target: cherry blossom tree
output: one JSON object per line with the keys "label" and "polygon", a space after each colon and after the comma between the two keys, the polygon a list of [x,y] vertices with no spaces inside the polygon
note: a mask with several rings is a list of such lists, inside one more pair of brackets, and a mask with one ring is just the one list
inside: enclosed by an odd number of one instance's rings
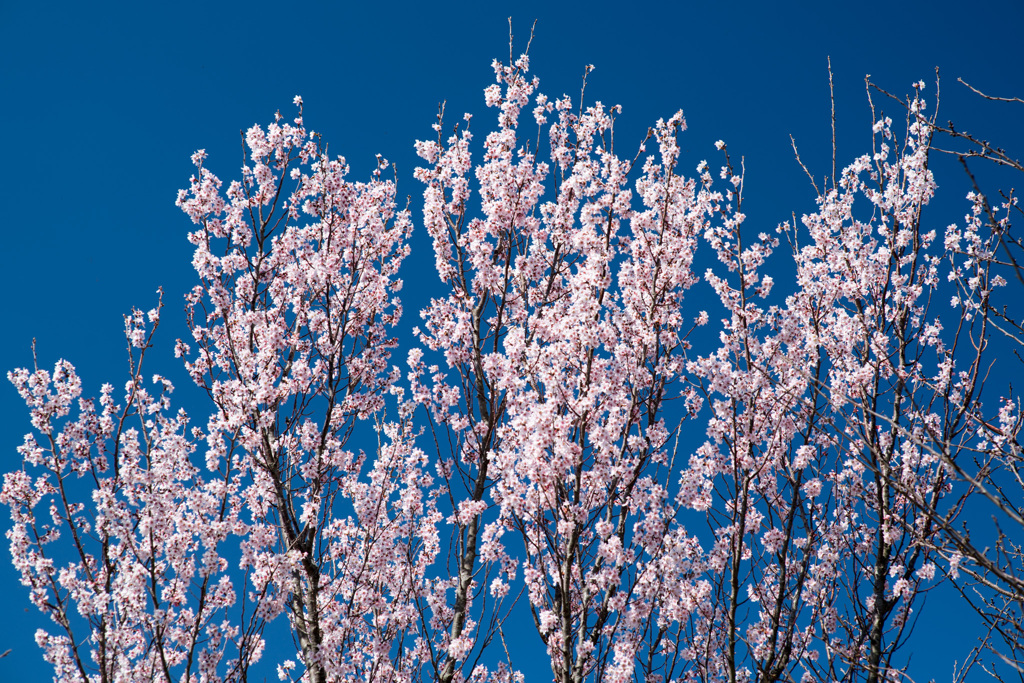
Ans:
{"label": "cherry blossom tree", "polygon": [[[948,279],[953,286],[952,305],[959,312],[960,326],[957,334],[975,349],[976,360],[959,383],[964,388],[951,393],[948,399],[955,407],[945,423],[917,437],[922,449],[944,462],[949,476],[958,484],[955,492],[939,510],[927,510],[942,533],[929,538],[929,545],[945,560],[947,577],[980,616],[986,628],[958,674],[961,679],[976,665],[1001,680],[1009,676],[1024,681],[1024,623],[1021,615],[1024,602],[1024,558],[1020,540],[1024,527],[1020,503],[1024,490],[1020,471],[1022,422],[1019,396],[1014,393],[1012,369],[1021,362],[1022,326],[1018,309],[1019,285],[1024,285],[1020,264],[1022,244],[1011,223],[1022,212],[1014,191],[998,185],[1024,171],[1024,166],[1007,151],[949,122],[943,125],[933,122],[934,131],[943,138],[932,147],[937,153],[955,157],[969,180],[969,211],[960,224],[950,225],[945,234]],[[982,99],[1018,106],[1021,98],[992,97],[961,81]],[[1003,172],[987,178],[996,190],[983,190],[980,169]],[[912,500],[921,508],[922,498],[910,491]],[[981,519],[989,523],[980,528],[968,522]]]}
{"label": "cherry blossom tree", "polygon": [[[11,555],[34,604],[55,622],[36,636],[59,681],[244,681],[268,675],[294,681],[520,681],[531,644],[546,655],[554,681],[896,681],[908,676],[906,648],[925,593],[943,576],[964,572],[983,585],[994,634],[1020,633],[1020,544],[1001,534],[995,552],[981,551],[956,524],[968,501],[987,500],[1008,520],[1021,523],[1008,482],[1020,458],[1018,400],[993,401],[984,382],[991,362],[990,325],[1019,344],[1019,319],[992,297],[1006,282],[996,271],[1019,273],[1008,218],[1018,205],[1009,195],[997,207],[976,190],[963,225],[934,227],[926,209],[937,188],[929,162],[941,127],[927,108],[923,81],[902,104],[899,124],[872,105],[871,150],[817,186],[815,205],[797,222],[754,228],[744,212],[744,168],[717,142],[718,168],[681,159],[682,111],[656,123],[638,147],[615,140],[617,108],[579,97],[548,98],[512,48],[483,95],[497,117],[474,158],[477,127],[469,114],[453,127],[441,107],[432,139],[416,143],[423,194],[422,226],[432,241],[439,286],[410,344],[394,337],[412,214],[398,208],[383,158],[367,183],[347,180],[348,169],[298,117],[248,129],[242,178],[224,187],[197,151],[195,174],[177,202],[196,227],[189,235],[200,284],[186,297],[190,340],[174,347],[209,403],[204,427],[172,408],[170,381],[142,373],[162,308],[125,317],[129,377],[122,394],[107,384],[89,401],[71,364],[10,372],[35,429],[20,448],[24,467],[5,476],[1,500],[12,510]],[[267,642],[284,629],[292,635],[294,650]],[[512,634],[529,619],[537,635]]]}
{"label": "cherry blossom tree", "polygon": [[[212,409],[204,430],[170,407],[171,383],[154,375],[157,391],[148,390],[142,368],[160,310],[126,316],[130,378],[119,406],[112,386],[104,385],[99,403],[79,399],[81,387],[72,367],[62,360],[53,373],[18,370],[9,376],[27,402],[38,436],[27,436],[21,452],[35,473],[24,470],[6,476],[2,499],[12,508],[11,550],[34,602],[61,627],[62,634],[37,636],[59,680],[244,680],[264,653],[266,624],[286,613],[296,642],[296,659],[277,663],[282,679],[341,680],[355,677],[396,678],[422,652],[394,645],[420,617],[410,606],[422,590],[423,568],[437,551],[436,512],[423,494],[425,461],[409,446],[405,423],[381,425],[382,445],[372,457],[345,448],[355,423],[377,413],[396,378],[386,364],[396,342],[388,333],[400,314],[398,267],[407,252],[409,213],[395,209],[393,182],[382,179],[383,159],[369,183],[351,183],[344,158],[329,158],[316,135],[304,129],[301,116],[248,130],[244,140],[250,156],[241,178],[226,188],[204,165],[203,151],[192,156],[198,171],[177,202],[198,228],[189,235],[200,283],[187,298],[187,314],[197,350],[180,340],[175,348],[195,383],[206,391]],[[50,508],[45,519],[33,514],[39,505]]]}
{"label": "cherry blossom tree", "polygon": [[[929,290],[939,286],[935,233],[923,230],[920,213],[935,189],[927,164],[932,129],[917,97],[902,147],[895,149],[891,119],[879,119],[874,128],[878,148],[843,171],[800,230],[782,225],[794,248],[798,289],[780,306],[763,306],[774,281],[759,272],[779,242],[765,233],[743,245],[742,177],[725,154],[726,192],[718,191],[704,161],[690,180],[677,173],[680,113],[650,131],[659,154],[646,158],[632,191],[627,182],[637,163],[614,155],[614,109],[534,97],[533,118],[550,144],[551,164],[538,160],[540,145],[518,139],[519,116],[537,87],[524,57],[510,65],[494,64],[498,82],[485,93],[499,113],[498,130],[486,136],[484,160],[476,169],[483,218],[468,217],[469,131],[418,145],[421,156],[435,167],[417,172],[426,184],[424,222],[432,237],[439,271],[453,292],[426,310],[425,345],[443,352],[449,369],[421,391],[448,444],[487,438],[462,457],[492,475],[497,516],[482,532],[489,541],[517,530],[523,545],[516,562],[500,544],[482,552],[504,567],[521,567],[536,627],[547,647],[556,681],[793,678],[878,679],[894,677],[917,595],[936,572],[926,540],[934,526],[899,494],[906,483],[936,504],[944,489],[944,466],[903,436],[924,430],[929,414],[903,410],[910,400],[935,392],[939,367],[926,368],[918,360],[942,347],[938,323],[928,315]],[[691,269],[700,236],[726,270],[704,275],[723,305],[721,346],[695,354],[687,336],[710,317],[703,311],[686,323],[684,293],[700,279]],[[696,417],[705,420],[706,443],[680,458],[677,443]],[[691,512],[706,514],[706,530],[686,531]],[[507,570],[490,588],[500,595],[515,576]],[[553,201],[539,199],[544,180],[555,187]],[[858,196],[869,214],[865,222],[854,213]]]}

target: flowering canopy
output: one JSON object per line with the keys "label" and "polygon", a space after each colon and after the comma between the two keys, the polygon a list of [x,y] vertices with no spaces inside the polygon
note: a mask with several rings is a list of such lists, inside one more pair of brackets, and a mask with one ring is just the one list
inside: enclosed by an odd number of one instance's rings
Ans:
{"label": "flowering canopy", "polygon": [[[430,236],[442,291],[424,310],[414,344],[403,347],[393,335],[401,313],[399,272],[414,219],[397,205],[383,158],[367,183],[351,182],[344,158],[332,157],[300,116],[247,131],[248,163],[226,189],[196,152],[196,173],[177,201],[196,227],[190,235],[199,283],[186,299],[191,341],[177,341],[176,353],[210,402],[204,428],[171,406],[171,382],[142,374],[161,308],[125,317],[130,366],[123,394],[104,384],[98,403],[86,399],[72,365],[10,372],[35,428],[20,450],[26,465],[5,477],[1,499],[12,510],[11,555],[32,600],[56,625],[36,636],[59,681],[242,681],[274,671],[282,681],[520,681],[530,637],[509,645],[510,624],[531,617],[556,681],[896,680],[921,594],[944,572],[958,573],[965,549],[945,541],[964,497],[958,456],[1019,457],[1020,404],[1010,397],[994,408],[983,388],[992,298],[1005,283],[993,254],[1010,221],[986,222],[987,198],[972,192],[970,216],[938,237],[921,213],[937,189],[929,164],[936,127],[917,83],[901,138],[889,117],[875,116],[872,153],[856,159],[819,192],[815,211],[776,230],[751,230],[743,210],[744,175],[721,140],[719,180],[704,160],[686,173],[676,138],[686,129],[682,112],[657,122],[633,159],[615,152],[615,119],[621,108],[544,97],[524,55],[510,64],[494,63],[496,79],[484,92],[498,119],[475,159],[471,116],[450,130],[439,114],[434,140],[416,142],[423,193],[422,226]],[[781,297],[766,265],[779,259],[780,234],[791,247],[794,276]],[[295,650],[267,643],[277,621],[287,621]],[[714,294],[693,304],[701,282]]]}

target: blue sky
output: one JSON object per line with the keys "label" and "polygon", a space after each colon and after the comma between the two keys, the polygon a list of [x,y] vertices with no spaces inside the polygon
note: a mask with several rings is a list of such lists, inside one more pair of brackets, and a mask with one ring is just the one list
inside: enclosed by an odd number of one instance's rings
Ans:
{"label": "blue sky", "polygon": [[[1024,2],[1004,2],[612,3],[608,2],[280,3],[263,2],[85,3],[5,0],[0,6],[0,122],[8,135],[0,175],[4,195],[0,356],[4,370],[31,364],[30,341],[36,337],[42,367],[65,357],[77,366],[91,395],[105,381],[123,382],[125,357],[121,316],[133,307],[151,308],[159,285],[166,290],[163,332],[151,367],[175,378],[171,342],[184,334],[181,294],[193,284],[188,220],[174,205],[175,192],[187,184],[194,149],[207,149],[210,168],[224,179],[234,178],[241,163],[238,131],[292,110],[293,95],[304,96],[306,122],[351,162],[354,178],[366,177],[378,152],[398,165],[400,196],[418,196],[422,188],[412,177],[414,139],[428,137],[441,99],[455,119],[465,110],[486,116],[481,90],[493,80],[490,62],[508,55],[506,18],[512,16],[517,45],[523,45],[534,18],[538,20],[531,56],[543,93],[577,95],[585,64],[596,65],[588,85],[588,98],[623,106],[618,139],[638,141],[652,122],[683,108],[690,128],[682,139],[684,167],[714,157],[713,142],[721,138],[746,159],[746,214],[767,228],[813,208],[813,193],[790,150],[789,134],[796,136],[804,160],[819,177],[831,171],[827,56],[831,56],[835,85],[840,165],[867,150],[870,118],[864,88],[865,73],[892,92],[906,93],[912,81],[925,79],[932,99],[935,66],[942,68],[944,115],[1024,156],[1021,110],[983,104],[956,82],[958,76],[993,94],[1024,96],[1024,51],[1018,38],[1024,25]],[[0,562],[0,650],[13,649],[0,663],[0,679],[44,680],[50,676],[31,637],[39,621],[8,562]],[[19,465],[14,449],[30,425],[13,387],[0,385],[0,463],[5,471]],[[411,326],[434,281],[428,243],[420,231],[405,269],[407,320]],[[945,625],[943,649],[928,645],[914,658],[923,678],[948,678],[957,638]],[[965,207],[958,189],[945,223],[958,220]],[[949,606],[929,604],[927,615],[950,615]],[[190,391],[178,373],[179,393],[186,402]]]}

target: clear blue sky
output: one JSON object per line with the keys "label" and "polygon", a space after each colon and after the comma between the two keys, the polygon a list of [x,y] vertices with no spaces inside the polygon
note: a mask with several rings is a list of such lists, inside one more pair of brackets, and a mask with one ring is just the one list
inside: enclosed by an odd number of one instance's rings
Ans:
{"label": "clear blue sky", "polygon": [[[935,66],[942,68],[944,115],[1024,156],[1021,109],[983,105],[955,82],[958,76],[993,94],[1024,96],[1024,2],[996,2],[674,2],[668,3],[428,2],[58,2],[5,0],[0,7],[0,120],[7,136],[0,171],[4,239],[0,272],[0,364],[5,370],[30,364],[30,342],[35,336],[43,367],[64,356],[78,367],[90,395],[106,380],[120,386],[124,378],[123,312],[154,306],[157,286],[166,288],[163,332],[151,368],[176,378],[183,401],[190,396],[170,350],[174,338],[184,335],[181,294],[193,285],[188,219],[173,205],[176,192],[188,182],[191,152],[205,147],[212,170],[228,181],[241,165],[238,130],[269,121],[277,108],[290,115],[293,95],[304,96],[307,124],[350,160],[355,178],[366,177],[377,152],[398,164],[400,196],[420,194],[421,185],[411,178],[414,139],[427,138],[441,99],[456,118],[463,110],[485,115],[481,90],[493,80],[490,60],[507,56],[507,19],[511,14],[520,46],[538,19],[531,57],[543,93],[577,94],[585,64],[596,65],[588,90],[590,98],[625,107],[618,126],[619,140],[640,139],[650,124],[683,108],[690,128],[682,139],[684,167],[714,157],[713,142],[720,138],[746,159],[746,214],[766,228],[813,208],[813,193],[792,155],[788,134],[795,134],[805,161],[819,177],[831,171],[827,55],[835,76],[840,164],[867,150],[869,117],[863,82],[865,74],[898,94],[922,78],[932,99]],[[8,563],[5,542],[0,568],[0,650],[13,649],[0,663],[0,680],[49,680],[49,671],[31,637],[40,622]],[[935,599],[925,613],[944,622],[942,647],[925,643],[913,662],[922,679],[948,679],[952,660],[970,648],[947,622],[950,608]],[[30,425],[13,387],[0,385],[0,464],[5,471],[19,465],[14,449]],[[420,232],[405,270],[407,319],[410,324],[434,280],[429,244]],[[956,221],[964,212],[959,189],[945,223]]]}

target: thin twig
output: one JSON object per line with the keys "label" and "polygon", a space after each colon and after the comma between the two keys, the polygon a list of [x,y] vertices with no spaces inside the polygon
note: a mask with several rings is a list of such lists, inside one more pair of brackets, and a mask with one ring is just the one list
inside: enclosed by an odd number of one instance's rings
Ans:
{"label": "thin twig", "polygon": [[829,86],[830,90],[831,114],[832,140],[832,180],[833,190],[837,189],[836,176],[836,160],[837,154],[836,131],[835,101],[833,79],[830,56],[829,55],[828,60]]}
{"label": "thin twig", "polygon": [[811,183],[815,190],[817,195],[820,197],[821,193],[817,186],[813,176],[803,162],[799,154],[795,140],[792,134],[790,134],[791,143],[793,148],[796,160],[810,180]]}
{"label": "thin twig", "polygon": [[968,83],[961,78],[957,78],[958,81],[983,98],[994,101],[1009,102],[1024,103],[1024,99],[1017,97],[1006,98],[988,95]]}

